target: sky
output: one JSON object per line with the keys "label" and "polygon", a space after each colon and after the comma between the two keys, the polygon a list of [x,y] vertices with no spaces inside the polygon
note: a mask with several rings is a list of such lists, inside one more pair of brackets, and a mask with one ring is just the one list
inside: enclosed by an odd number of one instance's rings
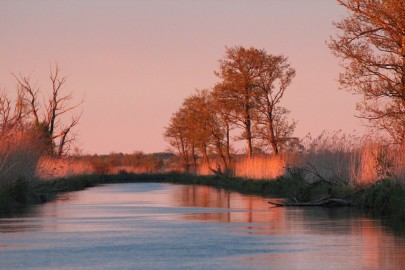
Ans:
{"label": "sky", "polygon": [[172,114],[179,108],[183,100],[197,89],[208,89],[220,80],[213,74],[218,68],[218,60],[225,56],[225,48],[238,45],[263,49],[272,55],[282,54],[288,57],[290,64],[296,69],[297,75],[285,94],[283,105],[291,110],[291,117],[298,121],[295,136],[302,137],[309,133],[315,136],[326,130],[333,131],[341,129],[349,133],[362,130],[362,123],[356,117],[355,104],[357,97],[340,89],[337,80],[340,71],[339,60],[332,55],[326,44],[330,36],[337,33],[331,22],[341,20],[347,12],[333,0],[125,0],[64,0],[1,0],[0,5],[0,88],[10,94],[15,91],[15,80],[10,73],[31,74],[31,78],[44,93],[50,88],[49,77],[50,64],[58,63],[62,74],[67,76],[66,93],[72,93],[76,101],[84,100],[82,117],[78,129],[79,146],[85,154],[107,154],[113,152],[131,153],[138,150],[148,153],[165,151],[169,148],[162,135]]}

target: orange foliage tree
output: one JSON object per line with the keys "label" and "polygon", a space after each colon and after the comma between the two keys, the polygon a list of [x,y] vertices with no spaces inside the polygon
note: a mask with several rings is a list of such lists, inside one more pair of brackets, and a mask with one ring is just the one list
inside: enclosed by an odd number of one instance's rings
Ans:
{"label": "orange foliage tree", "polygon": [[342,59],[344,70],[339,79],[341,86],[349,91],[363,96],[363,100],[357,104],[357,108],[360,113],[359,117],[367,119],[372,126],[378,129],[386,131],[393,142],[405,145],[405,2],[401,0],[368,0],[364,1],[354,0],[337,0],[337,2],[349,11],[350,15],[341,21],[333,24],[340,30],[338,35],[332,37],[329,43],[329,47],[336,56]]}

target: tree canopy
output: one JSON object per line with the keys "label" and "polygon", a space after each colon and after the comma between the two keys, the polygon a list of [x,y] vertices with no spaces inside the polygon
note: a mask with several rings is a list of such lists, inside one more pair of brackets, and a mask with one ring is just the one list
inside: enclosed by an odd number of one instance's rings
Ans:
{"label": "tree canopy", "polygon": [[[252,157],[254,145],[265,147],[261,149],[277,155],[292,138],[296,122],[288,120],[289,110],[282,106],[281,102],[286,90],[295,75],[295,71],[290,65],[287,58],[282,55],[277,56],[269,54],[263,49],[236,47],[227,48],[225,57],[219,61],[219,70],[215,72],[220,79],[213,89],[198,91],[184,100],[178,111],[174,113],[165,132],[164,136],[183,160],[185,170],[189,169],[191,162],[196,166],[197,156],[201,156],[206,164],[210,165],[210,156],[215,156],[223,165],[227,171],[232,162],[231,154],[232,150],[230,131],[238,132],[234,138],[246,140],[247,144],[247,158]],[[222,169],[217,162],[217,170]]]}
{"label": "tree canopy", "polygon": [[405,2],[401,0],[337,0],[337,2],[348,10],[350,14],[341,21],[333,24],[340,30],[338,35],[332,37],[329,43],[329,47],[337,57],[341,58],[344,70],[339,79],[341,86],[349,91],[363,96],[363,100],[356,105],[359,112],[359,117],[369,120],[372,126],[378,129],[386,131],[395,143],[405,143]]}
{"label": "tree canopy", "polygon": [[220,60],[220,68],[216,73],[222,81],[216,85],[216,91],[222,93],[217,95],[222,97],[227,103],[230,109],[232,122],[237,126],[243,129],[241,136],[247,143],[247,156],[251,157],[253,150],[253,141],[256,137],[263,143],[261,144],[270,146],[274,154],[278,154],[280,147],[289,140],[295,128],[295,122],[289,123],[286,117],[290,111],[280,105],[285,92],[295,74],[295,70],[291,68],[287,58],[282,55],[276,56],[255,48],[246,48],[239,46],[226,48],[226,56]]}

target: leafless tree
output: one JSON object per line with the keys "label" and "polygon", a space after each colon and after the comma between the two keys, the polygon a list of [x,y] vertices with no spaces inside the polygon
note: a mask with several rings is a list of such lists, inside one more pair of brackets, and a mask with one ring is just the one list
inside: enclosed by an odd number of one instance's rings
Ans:
{"label": "leafless tree", "polygon": [[9,97],[5,91],[0,93],[0,133],[1,133],[14,129],[12,128],[20,127],[24,124],[23,121],[28,114],[26,107],[24,104],[24,99],[23,92],[19,91],[17,92],[17,96],[14,101]]}
{"label": "leafless tree", "polygon": [[17,86],[19,93],[21,93],[21,100],[29,110],[28,115],[33,119],[34,127],[42,132],[44,137],[48,140],[53,153],[59,156],[66,154],[69,150],[77,135],[73,131],[74,128],[79,122],[81,114],[72,117],[68,125],[63,125],[60,118],[76,109],[83,104],[83,100],[73,105],[69,104],[72,99],[72,94],[65,94],[63,90],[66,83],[66,77],[61,77],[59,66],[57,65],[53,68],[51,67],[49,78],[51,82],[51,92],[47,101],[43,105],[39,101],[40,90],[31,80],[31,75],[27,76],[20,74],[18,76],[14,74],[13,75],[17,82]]}

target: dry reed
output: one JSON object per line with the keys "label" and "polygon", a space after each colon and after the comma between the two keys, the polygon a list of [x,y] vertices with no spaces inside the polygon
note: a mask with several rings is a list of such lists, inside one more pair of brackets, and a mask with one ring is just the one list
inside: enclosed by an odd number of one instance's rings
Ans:
{"label": "dry reed", "polygon": [[70,176],[79,175],[90,174],[95,173],[95,169],[89,162],[81,161],[76,160],[67,158],[57,158],[46,156],[40,158],[36,171],[36,175],[41,179],[46,180],[54,178],[58,178]]}
{"label": "dry reed", "polygon": [[405,184],[405,154],[403,148],[396,146],[389,146],[379,143],[371,142],[367,142],[361,150],[360,154],[357,156],[361,159],[356,163],[360,164],[357,169],[353,178],[357,184],[367,184],[382,179],[387,178],[395,180]]}
{"label": "dry reed", "polygon": [[108,169],[108,173],[113,174],[117,174],[122,172],[129,173],[139,174],[144,173],[159,173],[153,168],[151,168],[147,166],[116,166]]}
{"label": "dry reed", "polygon": [[[368,138],[361,138],[354,135],[347,135],[339,131],[331,133],[324,132],[315,139],[310,138],[305,146],[305,151],[293,154],[285,154],[277,156],[265,155],[253,157],[252,159],[243,158],[236,161],[233,168],[235,176],[256,179],[274,179],[281,176],[291,176],[290,172],[299,172],[302,177],[309,182],[324,181],[335,183],[356,184],[365,185],[383,179],[392,179],[405,185],[405,152],[403,147],[389,145],[380,139],[378,143]],[[201,164],[198,169],[198,174],[212,174],[209,168],[206,164]]]}
{"label": "dry reed", "polygon": [[240,177],[256,179],[274,179],[283,175],[286,173],[286,167],[287,161],[286,156],[280,156],[282,155],[274,156],[266,156],[256,156],[249,159],[246,158],[236,161],[234,167],[234,175]]}

